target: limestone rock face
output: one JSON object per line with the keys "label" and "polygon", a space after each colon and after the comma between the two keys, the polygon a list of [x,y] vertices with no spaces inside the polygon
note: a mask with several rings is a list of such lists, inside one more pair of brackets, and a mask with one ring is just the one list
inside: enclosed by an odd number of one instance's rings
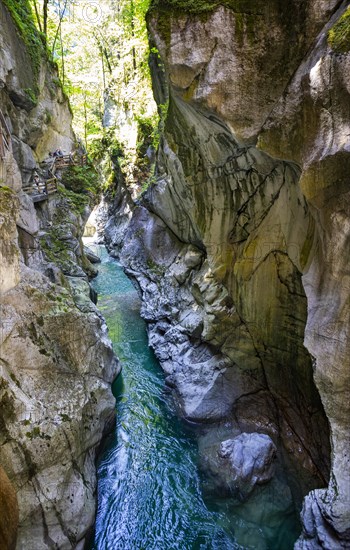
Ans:
{"label": "limestone rock face", "polygon": [[[299,548],[345,548],[348,543],[349,477],[348,450],[349,386],[349,274],[348,265],[349,235],[349,53],[338,55],[327,45],[327,33],[347,7],[347,2],[289,2],[287,25],[282,4],[270,0],[245,11],[241,2],[233,11],[222,7],[200,16],[181,13],[163,7],[152,11],[149,20],[152,42],[159,48],[162,64],[154,56],[152,63],[155,93],[164,115],[164,129],[157,161],[157,183],[148,189],[129,226],[121,256],[130,274],[138,281],[143,298],[142,312],[149,325],[150,341],[165,371],[180,413],[190,420],[210,422],[233,417],[241,431],[266,433],[276,442],[279,436],[285,462],[293,469],[298,462],[296,478],[301,479],[307,471],[314,480],[303,485],[302,492],[328,484],[330,453],[333,462],[329,488],[312,492],[303,505],[304,531]],[[332,455],[330,451],[328,422],[331,428]]]}
{"label": "limestone rock face", "polygon": [[[312,378],[311,360],[303,345],[307,306],[301,279],[301,273],[313,244],[314,224],[298,184],[299,170],[296,165],[276,160],[252,147],[241,147],[228,127],[214,115],[173,97],[169,108],[166,132],[158,161],[159,177],[157,184],[150,188],[144,199],[145,208],[137,208],[126,236],[122,257],[130,273],[138,279],[143,295],[142,314],[149,323],[150,341],[167,375],[167,383],[174,388],[180,413],[192,421],[216,421],[233,413],[248,430],[264,429],[272,436],[281,435],[287,454],[297,454],[304,469],[321,478],[327,476],[327,463],[322,457],[327,446],[327,426]],[[323,431],[316,430],[316,418]]]}
{"label": "limestone rock face", "polygon": [[18,506],[16,493],[14,488],[1,466],[0,467],[0,539],[3,546],[7,550],[15,550],[18,526]]}
{"label": "limestone rock face", "polygon": [[2,384],[0,398],[2,414],[1,425],[0,459],[17,491],[20,508],[20,526],[18,548],[51,548],[45,533],[59,548],[69,548],[84,537],[94,520],[96,479],[95,456],[104,428],[113,421],[114,403],[110,388],[117,371],[115,360],[104,322],[91,302],[88,308],[74,302],[70,293],[58,287],[36,272],[23,268],[21,283],[2,297],[1,334],[1,376]]}
{"label": "limestone rock face", "polygon": [[0,245],[0,282],[1,294],[13,288],[19,281],[19,252],[16,245],[17,231],[15,222],[18,210],[18,199],[16,194],[9,188],[0,187],[0,234],[1,238]]}
{"label": "limestone rock face", "polygon": [[[6,484],[0,467],[1,522],[8,517],[8,529],[5,533],[1,523],[1,546],[6,539],[8,548],[13,548],[17,529],[15,511],[12,518],[10,508],[15,509],[17,497],[19,510],[17,549],[33,550],[81,548],[94,523],[96,508],[96,454],[105,431],[112,426],[115,409],[111,386],[120,369],[112,349],[104,319],[90,299],[89,279],[98,272],[85,255],[81,236],[90,211],[89,205],[75,204],[63,190],[41,203],[34,204],[31,198],[21,189],[30,179],[33,169],[48,151],[59,146],[70,150],[74,137],[71,127],[71,113],[48,64],[43,60],[37,72],[33,71],[32,60],[5,6],[0,3],[1,30],[0,107],[12,137],[12,145],[0,160],[0,463],[9,480]],[[37,103],[29,92],[37,89]]]}
{"label": "limestone rock face", "polygon": [[262,1],[238,3],[233,10],[222,7],[196,18],[179,12],[171,18],[171,11],[161,12],[150,18],[150,27],[153,37],[162,57],[170,83],[178,95],[184,99],[203,104],[214,111],[232,127],[237,138],[251,143],[256,139],[274,104],[280,97],[317,33],[327,21],[329,15],[338,3],[336,0],[315,2],[311,0],[301,3],[296,1],[284,4],[276,0]]}
{"label": "limestone rock face", "polygon": [[43,58],[38,68],[33,67],[34,62],[4,3],[0,4],[0,25],[1,29],[0,40],[1,57],[0,72],[0,106],[7,120],[13,138],[15,157],[22,172],[23,183],[27,182],[36,161],[42,161],[47,155],[49,151],[53,151],[59,147],[68,152],[72,150],[75,139],[71,126],[72,120],[72,115],[59,83],[58,76]]}
{"label": "limestone rock face", "polygon": [[[296,73],[285,93],[267,121],[260,140],[261,147],[284,157],[293,156],[303,167],[300,184],[315,219],[317,243],[309,268],[304,273],[303,282],[308,300],[308,318],[305,335],[305,345],[315,359],[315,378],[331,426],[332,440],[332,478],[328,491],[315,491],[306,499],[303,514],[305,532],[298,548],[311,548],[317,539],[321,544],[336,548],[346,547],[350,540],[350,490],[348,445],[350,440],[348,418],[350,414],[348,394],[350,389],[349,329],[350,325],[349,304],[350,273],[348,261],[350,238],[350,189],[348,176],[350,167],[350,147],[348,134],[350,91],[350,54],[336,55],[327,44],[326,33],[335,23],[344,10],[344,2],[317,40],[315,46]],[[340,533],[342,543],[335,542]]]}
{"label": "limestone rock face", "polygon": [[[115,169],[117,181],[113,199],[112,201],[107,201],[107,206],[105,202],[99,206],[97,216],[97,234],[102,234],[103,241],[111,255],[118,255],[124,243],[126,232],[132,216],[134,204],[129,191],[126,186],[124,177],[119,167],[115,164]],[[105,223],[98,222],[105,217]],[[98,229],[102,227],[102,231]]]}

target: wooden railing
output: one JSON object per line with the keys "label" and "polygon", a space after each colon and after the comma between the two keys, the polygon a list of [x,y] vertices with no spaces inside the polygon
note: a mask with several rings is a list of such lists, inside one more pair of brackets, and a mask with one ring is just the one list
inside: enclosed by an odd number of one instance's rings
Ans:
{"label": "wooden railing", "polygon": [[72,155],[65,155],[61,156],[55,157],[54,162],[55,171],[67,168],[75,164],[74,159]]}
{"label": "wooden railing", "polygon": [[6,151],[11,151],[12,147],[11,134],[7,125],[5,118],[0,109],[0,158],[4,160],[6,153]]}
{"label": "wooden railing", "polygon": [[77,165],[83,166],[87,164],[87,155],[68,154],[70,155],[55,156],[44,162],[41,166],[42,170],[46,173],[46,178],[42,178],[40,181],[36,178],[23,188],[24,192],[30,195],[32,199],[35,203],[47,200],[49,196],[57,192],[58,186],[58,182],[56,176],[56,172],[69,168],[70,166]]}
{"label": "wooden railing", "polygon": [[41,202],[48,199],[49,195],[51,195],[57,192],[57,179],[54,177],[43,181],[31,182],[26,186],[23,189],[24,192],[31,196],[34,203]]}

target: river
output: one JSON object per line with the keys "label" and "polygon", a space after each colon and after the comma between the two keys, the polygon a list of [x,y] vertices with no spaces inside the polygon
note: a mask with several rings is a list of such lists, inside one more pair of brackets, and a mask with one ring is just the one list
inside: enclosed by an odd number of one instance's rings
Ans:
{"label": "river", "polygon": [[164,378],[158,362],[148,346],[145,322],[140,317],[140,302],[137,292],[116,261],[101,248],[99,252],[102,257],[99,275],[92,284],[99,295],[99,307],[106,319],[115,351],[123,365],[123,373],[115,382],[113,390],[117,400],[117,420],[115,430],[106,443],[98,464],[98,507],[93,550],[224,550],[244,548],[286,550],[291,548],[296,535],[292,521],[266,529],[255,522],[249,522],[239,513],[233,513],[229,499],[204,499],[201,480],[197,465],[198,459],[198,448],[195,435],[173,412],[169,395],[164,390]]}

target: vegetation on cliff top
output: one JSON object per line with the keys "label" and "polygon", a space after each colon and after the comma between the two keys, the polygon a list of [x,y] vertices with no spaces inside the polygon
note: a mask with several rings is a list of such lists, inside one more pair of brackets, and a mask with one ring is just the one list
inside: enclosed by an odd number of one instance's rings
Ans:
{"label": "vegetation on cliff top", "polygon": [[350,7],[348,7],[344,14],[341,16],[335,24],[330,30],[328,34],[328,42],[333,51],[337,53],[346,53],[350,51]]}
{"label": "vegetation on cliff top", "polygon": [[194,14],[198,14],[210,12],[220,6],[223,6],[234,10],[238,12],[253,13],[258,9],[261,4],[260,0],[253,3],[249,0],[152,0],[149,9],[150,12],[158,10],[161,11],[176,11]]}

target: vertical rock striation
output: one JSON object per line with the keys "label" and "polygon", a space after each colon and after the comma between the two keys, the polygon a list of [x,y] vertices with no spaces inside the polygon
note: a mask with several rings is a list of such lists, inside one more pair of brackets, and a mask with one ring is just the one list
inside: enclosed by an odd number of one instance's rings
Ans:
{"label": "vertical rock striation", "polygon": [[305,492],[314,487],[326,486],[329,479],[329,422],[331,430],[332,466],[329,488],[314,491],[304,500],[303,531],[298,548],[345,548],[348,543],[349,480],[347,431],[349,378],[348,354],[349,276],[347,263],[349,240],[349,52],[336,53],[327,43],[327,33],[345,10],[347,2],[290,2],[287,10],[277,1],[259,3],[219,2],[198,3],[159,0],[154,2],[148,18],[153,43],[159,50],[161,61],[153,55],[152,65],[155,95],[165,120],[157,164],[157,182],[148,189],[129,226],[121,256],[129,274],[137,279],[143,296],[143,315],[149,324],[150,340],[172,387],[180,413],[192,421],[215,422],[223,418],[233,418],[242,431],[267,433],[276,442],[289,470],[299,472],[291,482]]}
{"label": "vertical rock striation", "polygon": [[343,15],[347,3],[343,2],[317,39],[313,48],[295,74],[283,97],[274,108],[261,133],[260,146],[275,155],[295,158],[302,166],[300,185],[315,222],[316,245],[310,258],[310,264],[304,272],[303,283],[308,301],[308,316],[305,334],[305,344],[315,361],[315,380],[320,393],[331,428],[332,456],[332,474],[328,489],[315,491],[309,495],[305,501],[302,515],[304,532],[296,548],[346,548],[350,543],[350,471],[349,452],[350,436],[348,419],[350,415],[349,402],[350,382],[349,331],[350,323],[349,306],[350,273],[348,260],[350,247],[350,191],[349,180],[350,158],[349,126],[350,114],[350,46],[340,54],[327,44],[327,35]]}

